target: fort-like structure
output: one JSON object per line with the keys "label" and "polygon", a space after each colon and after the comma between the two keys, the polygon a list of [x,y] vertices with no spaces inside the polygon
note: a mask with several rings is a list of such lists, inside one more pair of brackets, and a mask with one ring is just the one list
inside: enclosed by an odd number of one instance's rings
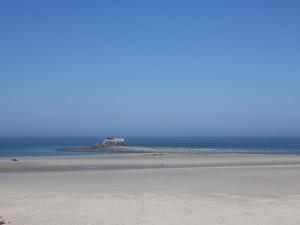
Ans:
{"label": "fort-like structure", "polygon": [[102,146],[120,146],[124,145],[125,141],[125,139],[123,138],[105,138],[102,144]]}

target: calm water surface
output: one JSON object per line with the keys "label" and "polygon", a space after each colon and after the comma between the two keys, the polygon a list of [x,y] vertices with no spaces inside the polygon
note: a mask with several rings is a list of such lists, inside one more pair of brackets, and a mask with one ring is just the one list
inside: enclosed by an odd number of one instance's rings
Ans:
{"label": "calm water surface", "polygon": [[[277,154],[300,154],[300,138],[126,138],[126,146],[160,147],[163,148],[171,148],[175,151],[183,148],[200,153],[202,152],[209,153],[246,153]],[[65,152],[57,151],[58,149],[67,148],[78,148],[89,147],[93,144],[102,142],[102,138],[93,137],[89,138],[0,138],[0,157],[32,156],[57,156],[80,155],[102,155],[108,153],[87,153]]]}

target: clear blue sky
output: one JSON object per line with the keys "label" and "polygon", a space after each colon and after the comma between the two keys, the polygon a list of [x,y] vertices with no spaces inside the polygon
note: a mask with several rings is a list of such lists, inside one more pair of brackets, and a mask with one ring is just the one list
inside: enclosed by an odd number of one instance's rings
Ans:
{"label": "clear blue sky", "polygon": [[277,1],[185,1],[64,1],[0,0],[0,136],[106,136],[110,135],[133,136],[300,136],[300,1]]}

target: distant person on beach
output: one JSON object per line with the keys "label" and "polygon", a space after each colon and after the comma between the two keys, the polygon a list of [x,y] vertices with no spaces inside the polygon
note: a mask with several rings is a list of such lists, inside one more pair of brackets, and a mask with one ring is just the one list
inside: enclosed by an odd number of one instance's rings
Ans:
{"label": "distant person on beach", "polygon": [[5,224],[4,219],[1,215],[0,217],[0,225],[1,225]]}

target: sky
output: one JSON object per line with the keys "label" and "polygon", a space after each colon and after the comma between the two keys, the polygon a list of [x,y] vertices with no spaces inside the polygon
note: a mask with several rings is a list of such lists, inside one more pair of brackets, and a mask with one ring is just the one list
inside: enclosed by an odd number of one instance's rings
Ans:
{"label": "sky", "polygon": [[17,0],[0,0],[0,137],[59,136],[231,136],[300,136],[300,1],[255,1],[225,1],[221,0],[201,1],[177,0],[169,1],[133,1],[53,0],[49,1]]}

